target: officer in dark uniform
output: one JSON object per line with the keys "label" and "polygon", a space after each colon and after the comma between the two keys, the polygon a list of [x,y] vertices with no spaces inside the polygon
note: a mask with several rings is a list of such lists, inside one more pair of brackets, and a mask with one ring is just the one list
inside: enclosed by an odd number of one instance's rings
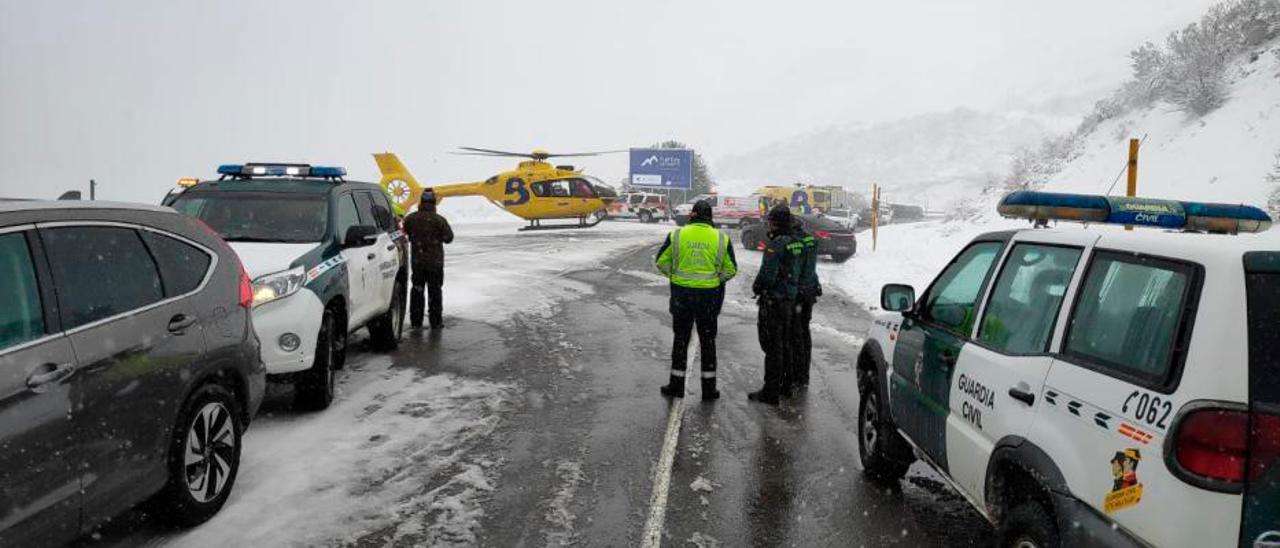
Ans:
{"label": "officer in dark uniform", "polygon": [[769,228],[767,244],[759,271],[753,283],[753,293],[757,296],[758,310],[758,338],[765,355],[764,384],[761,389],[748,395],[751,400],[776,405],[783,394],[790,392],[792,381],[790,340],[793,314],[802,263],[803,244],[792,236],[792,213],[784,204],[771,209],[768,215]]}
{"label": "officer in dark uniform", "polygon": [[822,288],[816,271],[817,255],[817,244],[814,235],[805,230],[800,218],[795,218],[792,227],[793,235],[803,246],[801,258],[801,265],[796,302],[793,315],[793,330],[790,343],[792,347],[793,387],[801,390],[809,385],[812,344],[810,326],[813,307],[817,298],[822,295]]}
{"label": "officer in dark uniform", "polygon": [[670,279],[670,308],[673,331],[672,364],[669,383],[661,388],[661,394],[670,397],[683,397],[685,393],[687,350],[696,324],[700,346],[702,399],[710,401],[719,398],[716,376],[716,340],[718,321],[725,295],[725,284],[737,274],[736,261],[730,239],[725,232],[714,227],[712,206],[705,200],[700,200],[693,205],[689,222],[684,227],[674,230],[663,243],[655,260],[656,268]]}
{"label": "officer in dark uniform", "polygon": [[429,323],[432,329],[442,329],[442,288],[444,273],[444,245],[453,242],[453,233],[447,220],[436,212],[436,199],[433,191],[428,189],[423,192],[418,210],[408,215],[404,221],[404,229],[411,244],[412,254],[412,286],[410,298],[410,320],[412,328],[421,328],[423,323],[424,285],[428,296]]}

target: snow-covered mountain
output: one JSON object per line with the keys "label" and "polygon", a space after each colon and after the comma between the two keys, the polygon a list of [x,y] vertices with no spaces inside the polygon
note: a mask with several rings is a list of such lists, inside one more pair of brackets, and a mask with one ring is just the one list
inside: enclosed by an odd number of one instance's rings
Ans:
{"label": "snow-covered mountain", "polygon": [[882,185],[886,198],[938,207],[983,185],[991,178],[1007,172],[1014,152],[1074,127],[1080,117],[1025,112],[997,113],[958,108],[948,112],[932,113],[874,125],[860,124],[835,125],[774,143],[753,151],[724,158],[714,166],[718,180],[749,187],[770,184],[784,185],[799,182],[827,185],[841,185],[857,191],[865,191],[873,182]]}

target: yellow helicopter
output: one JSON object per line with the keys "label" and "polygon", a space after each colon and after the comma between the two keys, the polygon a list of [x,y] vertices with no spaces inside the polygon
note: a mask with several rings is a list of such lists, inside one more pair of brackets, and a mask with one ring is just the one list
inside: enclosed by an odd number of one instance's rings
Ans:
{"label": "yellow helicopter", "polygon": [[[584,228],[595,226],[607,216],[607,206],[617,198],[616,192],[606,184],[567,165],[554,166],[546,161],[551,158],[595,156],[625,151],[612,151],[560,154],[553,154],[540,149],[526,154],[461,146],[461,151],[454,154],[494,157],[517,157],[529,159],[520,162],[515,169],[498,174],[484,181],[430,186],[438,201],[451,196],[483,196],[495,205],[529,222],[523,230],[566,228]],[[391,198],[398,214],[406,214],[413,205],[417,204],[425,187],[421,186],[394,153],[374,153],[374,157],[382,174],[381,185]],[[542,225],[542,220],[577,219],[577,224]]]}

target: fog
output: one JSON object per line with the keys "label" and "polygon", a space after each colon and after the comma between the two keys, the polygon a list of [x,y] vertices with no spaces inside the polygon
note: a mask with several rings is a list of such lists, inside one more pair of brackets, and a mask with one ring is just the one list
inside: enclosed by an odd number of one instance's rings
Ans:
{"label": "fog", "polygon": [[[377,180],[372,151],[397,151],[423,183],[483,179],[510,163],[448,154],[457,146],[566,151],[628,148],[671,138],[688,142],[710,159],[713,172],[716,158],[829,124],[879,121],[962,106],[983,109],[1027,108],[1062,96],[1100,94],[1128,74],[1127,51],[1198,17],[1214,2],[1206,0],[1106,2],[930,1],[652,2],[412,2],[84,1],[28,2],[0,0],[0,197],[49,198],[97,179],[100,199],[157,202],[179,176],[210,177],[219,162],[290,161],[345,165],[354,179]],[[626,175],[625,156],[587,160],[588,171],[610,182]]]}

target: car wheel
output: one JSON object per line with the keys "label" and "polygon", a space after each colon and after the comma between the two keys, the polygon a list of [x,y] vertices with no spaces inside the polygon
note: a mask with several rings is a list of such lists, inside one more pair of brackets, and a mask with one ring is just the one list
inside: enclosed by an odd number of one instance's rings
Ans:
{"label": "car wheel", "polygon": [[405,312],[404,308],[404,283],[398,279],[395,284],[391,301],[386,312],[368,325],[372,341],[376,348],[387,351],[396,349],[402,337]]}
{"label": "car wheel", "polygon": [[181,526],[193,526],[204,522],[217,513],[226,501],[233,487],[239,469],[243,428],[240,418],[240,407],[233,393],[222,385],[206,384],[195,391],[183,406],[168,452],[168,482],[157,498],[155,506],[165,520]]}
{"label": "car wheel", "polygon": [[849,260],[853,255],[852,253],[844,253],[840,254],[835,254],[831,255],[831,259],[835,262],[839,263],[843,263]]}
{"label": "car wheel", "polygon": [[742,230],[742,244],[744,249],[749,250],[758,250],[761,240],[752,227],[748,227]]}
{"label": "car wheel", "polygon": [[643,210],[639,212],[638,218],[641,223],[650,223],[652,220],[652,215],[648,210]]}
{"label": "car wheel", "polygon": [[1040,500],[1026,499],[1010,510],[1000,524],[998,534],[998,546],[1010,548],[1056,548],[1061,545],[1056,523],[1051,513]]}
{"label": "car wheel", "polygon": [[335,371],[333,366],[337,359],[338,354],[346,352],[340,345],[338,333],[340,329],[333,310],[328,308],[324,314],[320,331],[318,335],[315,355],[312,367],[298,374],[295,386],[295,407],[308,410],[319,410],[327,408],[331,403],[334,395]]}
{"label": "car wheel", "polygon": [[890,454],[888,448],[891,437],[899,435],[890,429],[884,419],[884,410],[880,403],[879,391],[873,384],[862,396],[859,406],[858,423],[859,453],[862,464],[866,473],[875,478],[896,481],[904,476],[910,464],[894,459]]}

